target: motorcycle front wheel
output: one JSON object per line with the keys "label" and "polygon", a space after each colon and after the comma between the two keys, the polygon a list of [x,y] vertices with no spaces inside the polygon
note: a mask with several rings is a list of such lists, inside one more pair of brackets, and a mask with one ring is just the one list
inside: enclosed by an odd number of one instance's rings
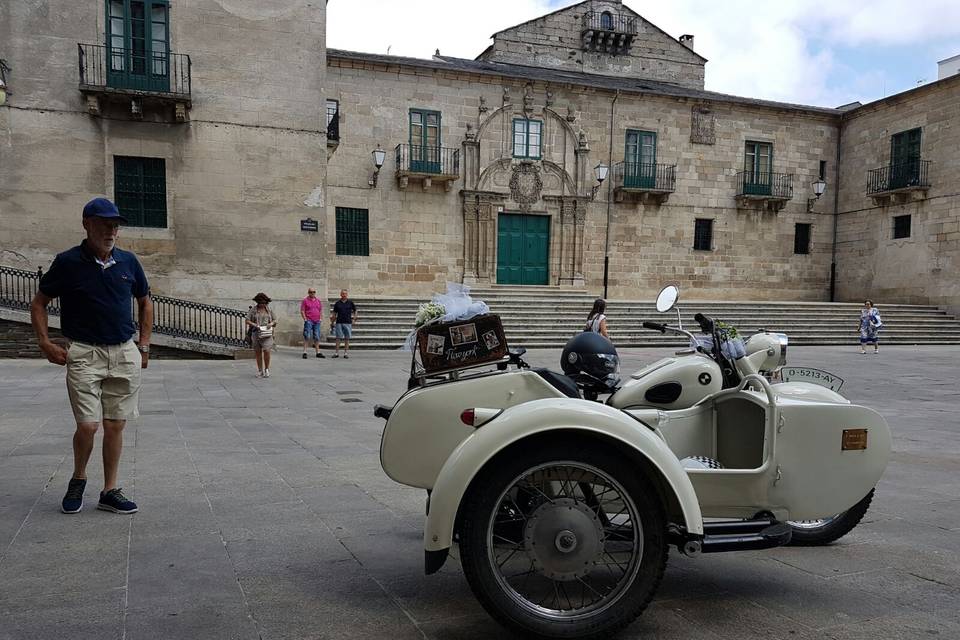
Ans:
{"label": "motorcycle front wheel", "polygon": [[791,521],[786,522],[792,527],[792,536],[789,544],[795,546],[820,546],[828,544],[840,538],[848,533],[859,524],[869,507],[875,490],[872,489],[867,495],[851,508],[834,516],[817,520]]}
{"label": "motorcycle front wheel", "polygon": [[663,577],[667,556],[665,515],[655,490],[635,464],[630,464],[613,449],[562,441],[548,446],[517,450],[498,459],[475,483],[465,502],[460,532],[460,558],[468,581],[478,600],[495,619],[525,637],[558,638],[605,638],[632,622],[648,604]]}

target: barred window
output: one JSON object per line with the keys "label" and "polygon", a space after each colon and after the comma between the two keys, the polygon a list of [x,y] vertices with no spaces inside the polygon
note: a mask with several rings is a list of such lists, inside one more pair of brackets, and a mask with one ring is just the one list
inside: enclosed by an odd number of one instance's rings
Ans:
{"label": "barred window", "polygon": [[710,251],[712,248],[712,219],[695,219],[694,250]]}
{"label": "barred window", "polygon": [[902,215],[893,217],[893,239],[898,239],[909,238],[911,235],[911,215]]}
{"label": "barred window", "polygon": [[796,223],[795,228],[795,233],[794,254],[810,254],[810,242],[811,224],[807,223]]}
{"label": "barred window", "polygon": [[127,220],[127,226],[163,228],[167,227],[166,190],[165,185],[165,160],[161,158],[151,158],[120,156],[114,156],[115,182],[115,201],[120,212]]}
{"label": "barred window", "polygon": [[368,209],[360,209],[336,207],[336,255],[346,255],[369,256],[369,240]]}

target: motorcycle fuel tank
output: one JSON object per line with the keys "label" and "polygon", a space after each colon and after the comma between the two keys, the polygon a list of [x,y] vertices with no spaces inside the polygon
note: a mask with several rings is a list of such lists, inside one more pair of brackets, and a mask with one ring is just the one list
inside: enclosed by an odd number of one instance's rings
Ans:
{"label": "motorcycle fuel tank", "polygon": [[690,353],[660,360],[633,374],[628,382],[609,399],[608,404],[619,409],[646,407],[653,407],[670,410],[687,408],[692,406],[704,398],[721,390],[723,381],[721,369],[715,361],[699,353]]}

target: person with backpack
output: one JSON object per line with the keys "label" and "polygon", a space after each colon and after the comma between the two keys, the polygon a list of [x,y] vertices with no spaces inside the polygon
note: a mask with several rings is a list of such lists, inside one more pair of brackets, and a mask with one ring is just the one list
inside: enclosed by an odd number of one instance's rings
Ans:
{"label": "person with backpack", "polygon": [[591,312],[588,316],[584,331],[598,333],[604,337],[609,339],[607,331],[607,324],[605,312],[606,303],[604,299],[597,298],[594,302]]}

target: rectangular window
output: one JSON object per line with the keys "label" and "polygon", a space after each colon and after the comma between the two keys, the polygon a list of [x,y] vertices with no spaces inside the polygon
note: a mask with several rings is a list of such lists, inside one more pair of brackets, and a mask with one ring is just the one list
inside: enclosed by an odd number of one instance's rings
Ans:
{"label": "rectangular window", "polygon": [[628,129],[626,133],[624,176],[624,188],[654,188],[656,180],[656,149],[657,137],[655,132],[632,130]]}
{"label": "rectangular window", "polygon": [[542,121],[518,118],[513,120],[513,157],[524,158],[540,159],[542,148]]}
{"label": "rectangular window", "polygon": [[772,183],[772,144],[761,142],[747,141],[745,145],[745,156],[743,192],[749,195],[770,195]]}
{"label": "rectangular window", "polygon": [[805,223],[795,223],[795,234],[794,253],[802,255],[809,254],[810,250],[810,242],[811,224]]}
{"label": "rectangular window", "polygon": [[712,247],[712,219],[695,219],[695,225],[694,250],[710,251]]}
{"label": "rectangular window", "polygon": [[165,92],[170,90],[169,75],[169,0],[108,0],[106,4],[106,44],[108,61],[107,78],[109,87],[148,91]]}
{"label": "rectangular window", "polygon": [[819,165],[819,172],[818,176],[820,180],[825,180],[827,171],[827,161],[820,160]]}
{"label": "rectangular window", "polygon": [[897,189],[919,184],[921,161],[921,129],[917,128],[896,134],[891,137],[891,165],[889,171],[889,189]]}
{"label": "rectangular window", "polygon": [[368,209],[360,209],[336,207],[336,255],[345,255],[368,256],[369,252]]}
{"label": "rectangular window", "polygon": [[335,117],[337,117],[339,108],[338,101],[333,99],[326,99],[326,123],[328,127],[330,126],[333,121]]}
{"label": "rectangular window", "polygon": [[115,182],[115,201],[122,215],[128,220],[127,226],[167,228],[167,218],[165,176],[165,160],[161,158],[150,158],[119,156],[114,156]]}
{"label": "rectangular window", "polygon": [[326,99],[326,106],[327,139],[334,142],[339,141],[339,105],[337,100]]}
{"label": "rectangular window", "polygon": [[911,215],[902,215],[893,217],[893,239],[898,239],[909,238],[911,235]]}
{"label": "rectangular window", "polygon": [[440,136],[441,116],[440,112],[418,109],[411,109],[409,115],[410,163],[409,171],[436,174],[441,172]]}

